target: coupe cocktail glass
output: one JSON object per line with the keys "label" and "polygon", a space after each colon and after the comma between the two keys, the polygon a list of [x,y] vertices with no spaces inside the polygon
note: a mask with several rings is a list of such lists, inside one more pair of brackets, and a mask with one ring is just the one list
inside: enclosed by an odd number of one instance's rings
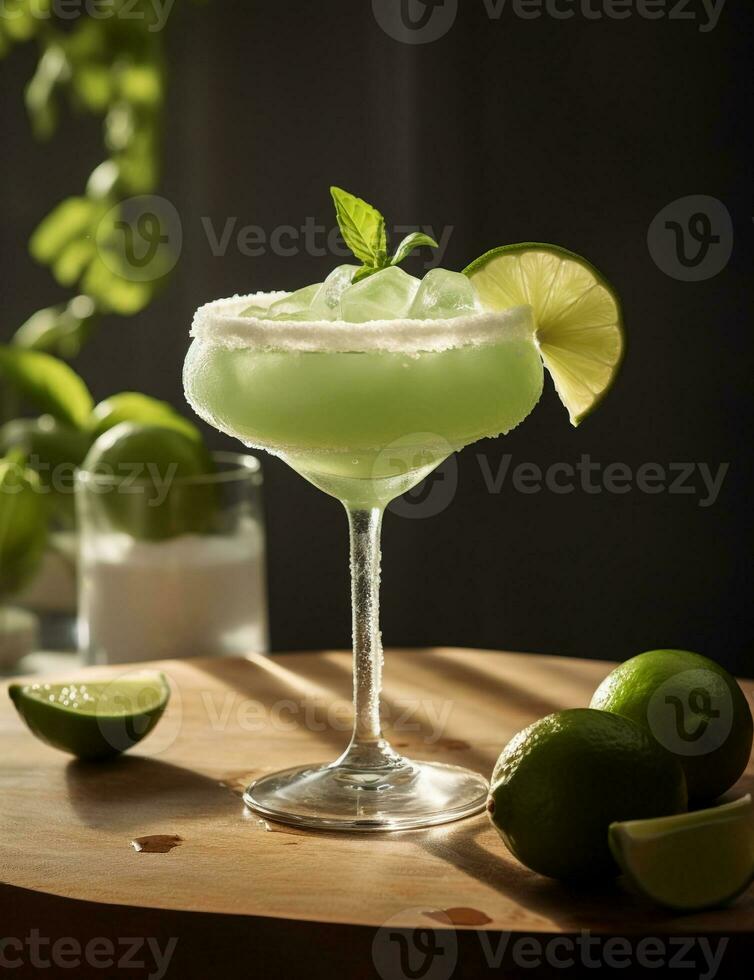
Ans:
{"label": "coupe cocktail glass", "polygon": [[375,831],[443,824],[483,809],[488,787],[482,775],[453,765],[408,760],[392,748],[380,731],[380,698],[383,657],[379,620],[380,529],[384,508],[393,499],[413,487],[454,451],[483,437],[506,433],[525,418],[540,398],[544,376],[530,307],[440,320],[397,319],[354,324],[335,321],[274,321],[239,315],[248,305],[266,306],[286,294],[275,293],[215,301],[196,313],[183,376],[187,399],[199,416],[247,445],[277,454],[311,483],[340,500],[346,509],[350,530],[353,619],[354,721],[352,741],[333,763],[298,767],[257,779],[243,796],[248,806],[273,820],[316,828]]}

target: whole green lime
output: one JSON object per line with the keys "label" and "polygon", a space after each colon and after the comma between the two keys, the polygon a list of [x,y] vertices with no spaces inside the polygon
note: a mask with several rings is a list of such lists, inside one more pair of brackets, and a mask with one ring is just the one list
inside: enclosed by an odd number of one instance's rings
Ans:
{"label": "whole green lime", "polygon": [[170,427],[123,422],[108,430],[95,441],[85,459],[81,469],[95,477],[90,483],[86,506],[101,506],[112,526],[141,539],[162,540],[189,533],[203,533],[210,529],[216,505],[215,486],[201,479],[214,471],[212,459],[203,444]]}
{"label": "whole green lime", "polygon": [[25,467],[23,454],[13,452],[4,458],[0,458],[0,598],[18,591],[33,575],[43,555],[48,535],[48,515],[47,497],[36,474]]}
{"label": "whole green lime", "polygon": [[711,659],[689,651],[668,649],[645,652],[619,665],[599,686],[591,701],[591,707],[616,713],[643,725],[658,742],[678,758],[685,771],[690,798],[696,803],[714,800],[733,785],[745,770],[751,753],[753,729],[751,709],[742,690],[730,673]]}
{"label": "whole green lime", "polygon": [[125,391],[113,395],[98,403],[93,410],[89,419],[88,428],[92,438],[96,438],[122,422],[127,421],[160,426],[178,430],[196,442],[201,442],[201,435],[197,427],[190,421],[179,414],[170,404],[139,392]]}
{"label": "whole green lime", "polygon": [[656,817],[684,812],[688,801],[682,766],[650,737],[642,727],[618,715],[591,709],[568,709],[546,716],[518,733],[504,749],[494,769],[488,808],[492,822],[513,854],[526,866],[543,875],[563,879],[583,879],[619,873],[608,844],[608,827],[615,821]]}

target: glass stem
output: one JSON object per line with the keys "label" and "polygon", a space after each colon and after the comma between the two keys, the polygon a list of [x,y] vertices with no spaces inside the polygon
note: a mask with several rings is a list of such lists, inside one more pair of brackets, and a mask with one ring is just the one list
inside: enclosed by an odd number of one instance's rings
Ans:
{"label": "glass stem", "polygon": [[380,701],[382,682],[383,654],[379,621],[379,596],[381,555],[380,538],[383,508],[359,509],[346,505],[349,523],[353,632],[354,724],[351,743],[336,764],[357,769],[391,768],[400,763],[400,756],[392,750],[381,734]]}

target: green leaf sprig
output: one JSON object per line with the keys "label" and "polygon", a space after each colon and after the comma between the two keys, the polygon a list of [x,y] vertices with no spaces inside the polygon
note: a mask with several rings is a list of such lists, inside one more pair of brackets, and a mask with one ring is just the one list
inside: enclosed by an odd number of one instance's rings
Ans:
{"label": "green leaf sprig", "polygon": [[413,250],[421,246],[438,247],[437,242],[423,232],[413,232],[403,239],[392,256],[388,255],[386,226],[384,217],[376,208],[339,187],[334,186],[330,188],[341,233],[346,244],[363,264],[353,277],[354,284],[383,269],[397,265],[404,261]]}

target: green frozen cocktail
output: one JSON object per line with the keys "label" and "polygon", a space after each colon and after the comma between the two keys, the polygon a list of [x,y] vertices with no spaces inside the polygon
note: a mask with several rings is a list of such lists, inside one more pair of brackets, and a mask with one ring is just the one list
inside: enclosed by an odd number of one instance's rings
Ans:
{"label": "green frozen cocktail", "polygon": [[[408,329],[406,320],[384,321],[391,327],[299,324],[279,349],[241,344],[212,342],[216,311],[212,306],[199,323],[186,364],[186,390],[193,407],[215,426],[248,444],[276,453],[309,480],[343,501],[367,507],[383,505],[413,486],[452,452],[482,437],[509,431],[530,412],[541,395],[543,375],[530,309],[522,307],[504,314],[478,314],[458,322],[447,320],[425,341]],[[234,301],[220,305],[225,324],[242,319],[232,314]],[[322,350],[297,349],[297,344],[310,345],[314,340],[322,345]],[[255,297],[261,303],[270,297]]]}
{"label": "green frozen cocktail", "polygon": [[420,281],[397,267],[413,247],[435,244],[423,234],[411,235],[389,258],[383,216],[361,200],[332,189],[343,238],[363,265],[339,265],[325,280],[290,293],[260,293],[211,302],[196,312],[184,374],[185,393],[194,410],[210,424],[247,444],[279,455],[306,479],[344,503],[350,521],[354,616],[355,727],[350,745],[334,764],[294,769],[257,780],[244,797],[249,806],[277,820],[316,827],[370,830],[398,829],[445,822],[483,809],[488,785],[481,776],[452,766],[411,762],[394,751],[382,737],[379,716],[382,652],[378,621],[379,535],[383,507],[419,482],[453,452],[481,438],[507,433],[531,413],[542,393],[544,359],[575,424],[599,398],[613,376],[621,351],[620,314],[612,292],[582,259],[550,246],[520,246],[521,252],[490,253],[463,274],[435,268]]}

